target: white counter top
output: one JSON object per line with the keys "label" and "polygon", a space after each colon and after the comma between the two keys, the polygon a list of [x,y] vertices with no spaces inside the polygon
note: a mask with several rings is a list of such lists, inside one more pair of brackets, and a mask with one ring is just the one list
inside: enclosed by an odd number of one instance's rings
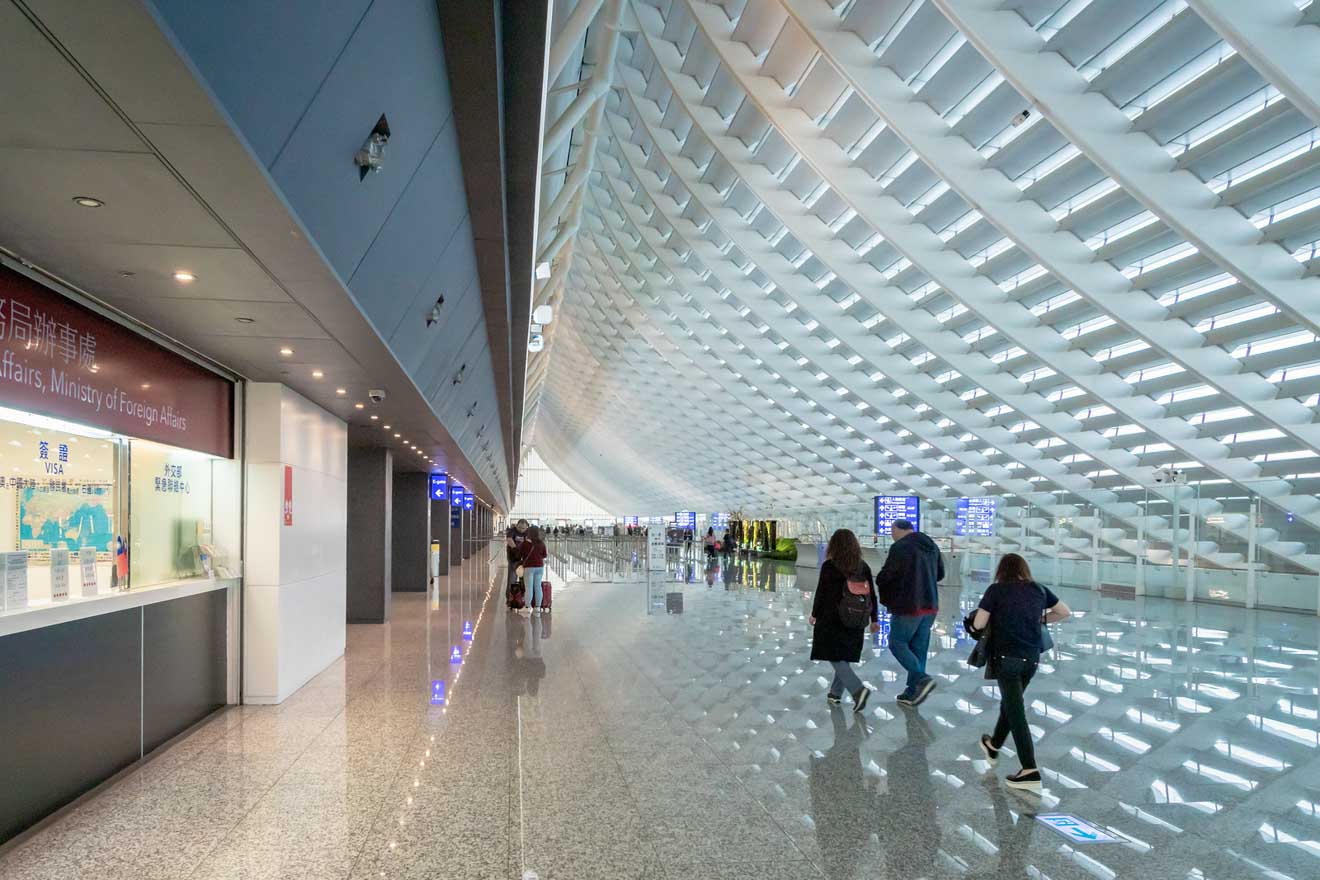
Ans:
{"label": "white counter top", "polygon": [[237,578],[226,579],[192,578],[119,592],[101,593],[91,597],[70,597],[67,601],[35,603],[24,608],[8,610],[0,614],[0,637],[82,619],[237,586],[239,582]]}

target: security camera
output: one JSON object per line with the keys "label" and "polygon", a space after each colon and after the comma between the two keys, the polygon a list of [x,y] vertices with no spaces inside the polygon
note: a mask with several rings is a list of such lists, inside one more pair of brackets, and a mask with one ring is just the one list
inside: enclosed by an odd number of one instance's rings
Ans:
{"label": "security camera", "polygon": [[379,389],[368,390],[368,397],[375,403],[379,403],[385,400],[387,395],[385,390]]}
{"label": "security camera", "polygon": [[1017,127],[1023,125],[1030,117],[1030,110],[1024,109],[1012,117],[1010,121],[1012,126]]}

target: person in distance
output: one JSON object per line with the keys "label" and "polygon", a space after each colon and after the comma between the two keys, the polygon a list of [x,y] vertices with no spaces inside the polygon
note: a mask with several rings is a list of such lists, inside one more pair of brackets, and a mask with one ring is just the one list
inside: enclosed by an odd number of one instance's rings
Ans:
{"label": "person in distance", "polygon": [[915,707],[925,700],[936,687],[935,679],[926,673],[932,626],[938,612],[939,598],[937,584],[945,575],[943,558],[936,544],[926,535],[915,530],[912,523],[905,519],[897,519],[891,525],[892,542],[884,565],[876,578],[877,591],[881,601],[891,612],[889,650],[907,672],[906,688],[896,700],[903,706]]}
{"label": "person in distance", "polygon": [[997,680],[1001,695],[1001,706],[994,732],[980,737],[981,750],[992,767],[997,763],[1000,750],[1011,732],[1021,769],[1006,778],[1006,784],[1013,788],[1037,791],[1041,790],[1041,775],[1036,761],[1032,736],[1025,712],[1024,691],[1037,671],[1040,655],[1047,648],[1045,624],[1065,620],[1071,615],[1071,610],[1046,587],[1034,581],[1026,559],[1011,552],[999,561],[993,583],[987,588],[967,628],[972,638],[989,638],[985,676]]}
{"label": "person in distance", "polygon": [[850,664],[859,662],[868,625],[873,633],[879,629],[878,604],[871,571],[862,558],[860,546],[854,532],[840,528],[833,534],[827,547],[827,558],[822,565],[809,621],[814,628],[811,660],[829,662],[835,671],[826,699],[831,706],[840,705],[845,689],[853,695],[855,713],[863,713],[871,692],[858,677]]}

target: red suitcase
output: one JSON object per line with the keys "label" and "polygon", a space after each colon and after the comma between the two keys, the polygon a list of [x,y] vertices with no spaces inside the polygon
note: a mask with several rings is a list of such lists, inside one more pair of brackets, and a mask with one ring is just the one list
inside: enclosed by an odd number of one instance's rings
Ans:
{"label": "red suitcase", "polygon": [[541,607],[544,609],[550,609],[552,601],[551,598],[551,583],[547,580],[542,582],[542,598]]}

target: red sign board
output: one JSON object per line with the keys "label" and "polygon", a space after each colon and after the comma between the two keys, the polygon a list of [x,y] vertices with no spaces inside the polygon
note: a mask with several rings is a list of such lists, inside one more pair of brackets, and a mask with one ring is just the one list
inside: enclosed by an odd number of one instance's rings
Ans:
{"label": "red sign board", "polygon": [[134,437],[226,457],[233,457],[233,383],[18,273],[0,265],[0,405],[79,422]]}
{"label": "red sign board", "polygon": [[283,475],[283,522],[285,526],[293,526],[293,472],[291,466],[285,465]]}

